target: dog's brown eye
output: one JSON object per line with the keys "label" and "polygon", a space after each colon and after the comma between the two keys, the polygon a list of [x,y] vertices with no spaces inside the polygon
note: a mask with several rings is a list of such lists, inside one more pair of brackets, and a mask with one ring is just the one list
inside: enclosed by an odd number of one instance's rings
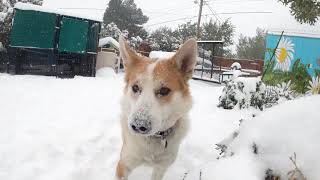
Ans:
{"label": "dog's brown eye", "polygon": [[162,87],[159,91],[159,95],[162,96],[167,96],[170,92],[171,90],[170,89],[166,87]]}
{"label": "dog's brown eye", "polygon": [[138,93],[139,92],[140,94],[141,91],[138,85],[137,86],[136,84],[132,86],[132,90],[134,93]]}

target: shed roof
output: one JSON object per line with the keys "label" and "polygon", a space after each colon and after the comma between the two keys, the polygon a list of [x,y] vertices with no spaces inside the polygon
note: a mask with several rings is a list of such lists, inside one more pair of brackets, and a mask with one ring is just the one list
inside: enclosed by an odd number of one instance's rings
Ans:
{"label": "shed roof", "polygon": [[303,31],[286,30],[275,29],[271,29],[270,31],[269,29],[267,33],[273,35],[281,35],[282,31],[284,31],[284,35],[289,36],[305,37],[312,38],[320,38],[320,34],[319,32]]}
{"label": "shed roof", "polygon": [[104,37],[106,38],[101,38],[99,41],[99,47],[101,47],[107,44],[111,44],[114,48],[119,49],[119,44],[114,38],[110,37]]}
{"label": "shed roof", "polygon": [[34,11],[45,12],[50,13],[63,15],[73,17],[90,20],[100,22],[102,22],[102,18],[103,17],[99,18],[93,16],[81,14],[79,14],[72,12],[68,12],[57,9],[49,8],[37,5],[29,4],[31,3],[27,3],[17,2],[14,8],[16,9],[23,10],[30,10]]}

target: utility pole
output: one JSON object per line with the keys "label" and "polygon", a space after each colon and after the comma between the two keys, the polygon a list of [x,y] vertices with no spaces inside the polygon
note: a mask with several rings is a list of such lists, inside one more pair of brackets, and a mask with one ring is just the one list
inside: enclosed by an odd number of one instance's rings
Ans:
{"label": "utility pole", "polygon": [[200,0],[199,11],[198,19],[197,26],[197,39],[200,40],[200,26],[202,13],[203,1],[204,0]]}

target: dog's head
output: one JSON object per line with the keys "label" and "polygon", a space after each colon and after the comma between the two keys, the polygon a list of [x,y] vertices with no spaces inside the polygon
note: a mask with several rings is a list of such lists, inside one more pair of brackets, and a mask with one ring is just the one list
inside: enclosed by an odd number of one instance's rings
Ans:
{"label": "dog's head", "polygon": [[188,81],[192,76],[193,70],[196,62],[197,52],[197,44],[194,39],[190,39],[184,44],[180,48],[173,57],[166,59],[153,60],[149,58],[137,55],[128,45],[121,36],[119,40],[120,46],[120,53],[125,65],[125,80],[126,84],[124,92],[123,106],[128,116],[128,126],[131,132],[142,135],[150,136],[160,131],[164,131],[175,125],[176,122],[190,110],[192,102],[189,90]]}

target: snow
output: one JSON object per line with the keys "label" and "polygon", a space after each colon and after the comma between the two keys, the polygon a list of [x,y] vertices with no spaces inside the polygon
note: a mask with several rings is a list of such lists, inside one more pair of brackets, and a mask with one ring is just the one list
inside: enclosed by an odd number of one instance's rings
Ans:
{"label": "snow", "polygon": [[5,19],[7,15],[8,14],[4,12],[0,12],[0,22],[3,22]]}
{"label": "snow", "polygon": [[108,77],[115,78],[116,76],[116,74],[113,68],[107,67],[103,67],[105,68],[99,68],[101,69],[97,70],[96,75],[96,77]]}
{"label": "snow", "polygon": [[91,16],[90,14],[85,15],[83,14],[79,14],[72,12],[68,12],[57,9],[49,8],[37,5],[35,5],[27,3],[17,2],[14,8],[17,9],[24,10],[28,10],[44,12],[58,14],[68,16],[85,19],[91,20],[99,22],[102,22],[102,17]]}
{"label": "snow", "polygon": [[[204,176],[203,180],[216,179],[242,179],[262,179],[265,175],[265,171],[270,168],[283,179],[287,179],[287,173],[294,169],[294,165],[289,159],[295,152],[297,156],[296,163],[307,179],[319,179],[320,175],[319,171],[320,167],[320,146],[317,139],[320,135],[319,127],[320,127],[318,108],[320,105],[320,95],[301,98],[293,101],[288,101],[281,104],[262,113],[255,118],[249,121],[244,121],[239,131],[240,135],[228,146],[234,155],[230,157],[223,158],[214,163],[209,164],[202,168]],[[252,147],[254,142],[257,146],[258,154],[254,154]],[[189,175],[190,180],[199,176],[198,172]]]}
{"label": "snow", "polygon": [[150,58],[157,59],[165,58],[169,58],[173,56],[174,56],[175,52],[171,52],[157,51],[151,51],[149,55]]}
{"label": "snow", "polygon": [[235,62],[231,65],[231,69],[240,70],[241,70],[241,64],[237,62]]}
{"label": "snow", "polygon": [[[120,107],[119,103],[124,87],[123,74],[116,74],[107,68],[97,72],[97,77],[76,77],[72,79],[60,79],[52,77],[34,76],[12,76],[5,74],[0,74],[0,172],[0,179],[13,180],[52,180],[98,180],[113,179],[115,168],[121,148],[121,134],[119,120]],[[199,172],[201,168],[202,180],[221,179],[246,179],[250,180],[263,179],[264,171],[267,166],[285,173],[286,169],[292,167],[287,157],[296,152],[298,161],[309,179],[319,179],[320,173],[316,172],[320,167],[319,150],[317,139],[320,135],[316,128],[319,127],[319,119],[316,115],[320,100],[319,96],[309,97],[287,102],[263,112],[255,109],[233,110],[217,109],[218,99],[222,92],[223,86],[190,80],[191,93],[194,98],[194,105],[190,113],[191,119],[191,130],[182,144],[176,161],[169,169],[166,174],[164,180],[182,179],[187,172],[186,179],[199,179]],[[237,139],[231,142],[229,150],[235,155],[217,160],[219,153],[214,146],[238,129],[240,133]],[[151,169],[146,167],[140,167],[130,176],[130,180],[150,179]],[[260,154],[256,155],[251,153],[250,149],[253,139],[257,144]],[[243,123],[239,130],[239,122],[243,118]],[[258,115],[253,119],[253,113]]]}
{"label": "snow", "polygon": [[101,47],[107,44],[111,44],[112,45],[116,48],[119,49],[119,45],[118,40],[117,42],[114,38],[110,37],[107,37],[99,39],[99,47]]}

